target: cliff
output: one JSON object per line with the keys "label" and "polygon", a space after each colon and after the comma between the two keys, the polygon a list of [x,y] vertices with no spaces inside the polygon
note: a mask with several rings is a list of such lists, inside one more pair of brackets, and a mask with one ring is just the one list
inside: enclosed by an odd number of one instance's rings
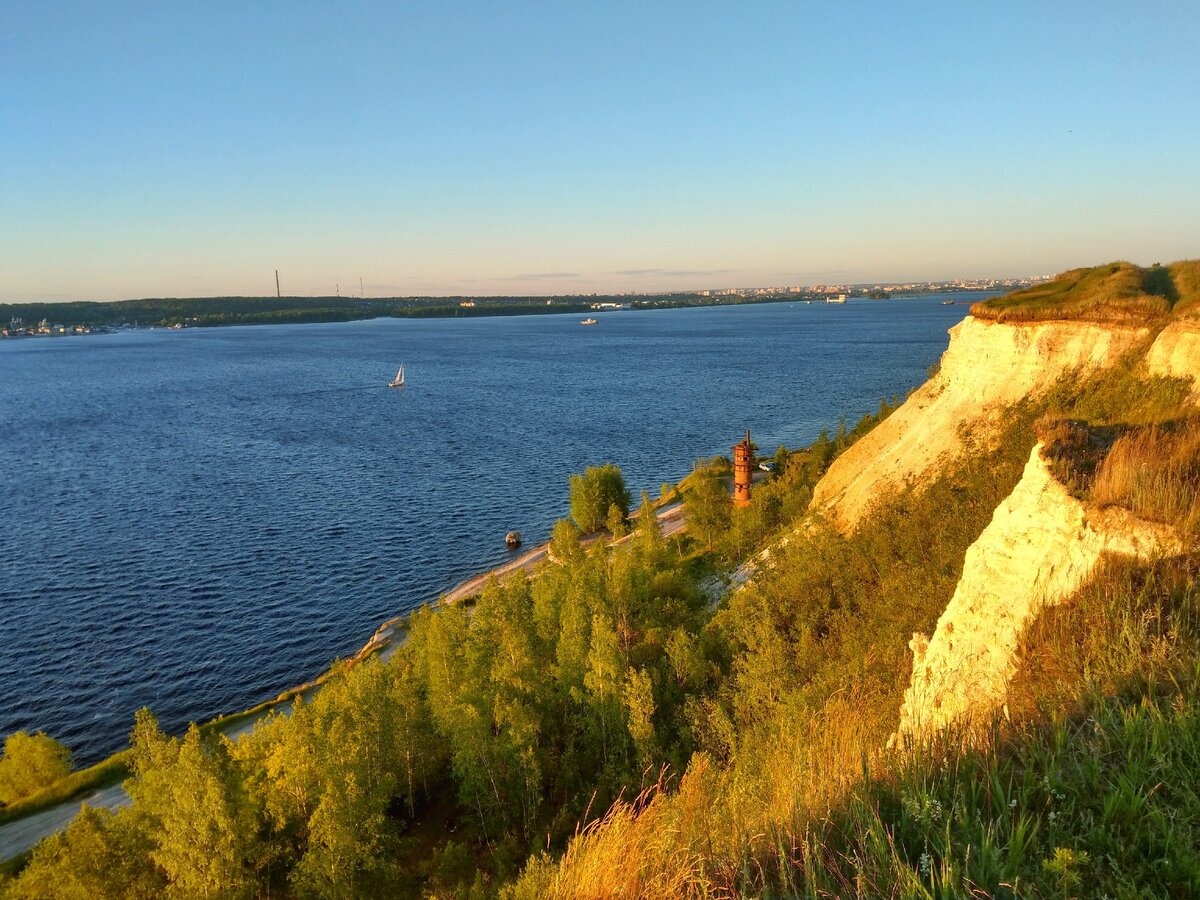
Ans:
{"label": "cliff", "polygon": [[[1149,327],[1069,321],[1010,324],[969,317],[950,331],[951,339],[936,375],[916,391],[897,411],[835,461],[814,491],[814,507],[842,531],[852,531],[878,495],[922,480],[963,452],[968,437],[986,437],[986,425],[1006,407],[1047,389],[1067,371],[1108,366],[1149,339]],[[1173,355],[1165,352],[1163,366],[1183,366],[1185,354],[1200,350],[1200,344]]]}
{"label": "cliff", "polygon": [[[1200,386],[1200,265],[1185,262],[1143,270],[1124,262],[1069,273],[1046,285],[974,306],[969,318],[950,330],[951,340],[936,374],[895,413],[836,460],[814,490],[813,509],[844,533],[854,532],[877,499],[908,485],[931,481],[960,455],[986,445],[1008,408],[1041,395],[1067,373],[1086,374],[1124,361],[1128,377],[1194,379],[1190,400],[1171,412],[1174,419],[1194,417]],[[1025,629],[1043,607],[1065,601],[1094,574],[1106,555],[1120,555],[1144,561],[1185,551],[1185,542],[1174,528],[1142,519],[1116,505],[1102,508],[1079,499],[1079,484],[1069,489],[1056,479],[1040,442],[1032,450],[1018,485],[995,512],[992,521],[965,555],[961,578],[932,635],[914,634],[912,672],[894,739],[906,742],[950,726],[966,727],[989,719],[1002,703],[1016,666],[1015,651]],[[1120,433],[1122,408],[1108,430]]]}
{"label": "cliff", "polygon": [[1146,359],[1149,374],[1180,378],[1185,377],[1194,378],[1193,400],[1200,400],[1200,358],[1200,318],[1188,318],[1171,322],[1158,334],[1148,352]]}
{"label": "cliff", "polygon": [[961,579],[931,638],[916,633],[910,643],[914,658],[911,682],[905,695],[897,734],[902,740],[935,732],[949,725],[970,726],[976,719],[985,718],[1002,702],[1015,665],[1014,652],[1022,632],[1042,607],[1067,598],[1091,576],[1106,554],[1119,554],[1145,560],[1182,551],[1181,540],[1169,526],[1144,521],[1119,508],[1095,509],[1076,499],[1052,476],[1039,443],[1034,447],[1017,488],[998,508],[990,525],[967,552]]}

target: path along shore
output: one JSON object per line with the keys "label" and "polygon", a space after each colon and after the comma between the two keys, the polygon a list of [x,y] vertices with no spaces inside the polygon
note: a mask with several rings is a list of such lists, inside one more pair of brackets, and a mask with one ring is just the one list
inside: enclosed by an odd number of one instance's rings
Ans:
{"label": "path along shore", "polygon": [[[43,839],[66,829],[83,806],[115,810],[129,805],[132,801],[120,783],[100,788],[89,793],[0,825],[0,861],[6,861],[27,852]],[[479,594],[489,579],[503,577],[519,571],[530,572],[548,557],[549,542],[529,550],[492,569],[467,579],[439,597],[434,606],[457,603]],[[225,727],[217,726],[216,731],[235,741],[250,731],[258,722],[273,712],[286,711],[298,695],[310,695],[318,689],[324,680],[323,676],[281,694],[277,700],[264,705],[250,716],[238,716]],[[411,612],[406,612],[384,622],[353,659],[358,662],[378,653],[384,659],[389,658],[404,641]],[[684,528],[683,503],[672,503],[655,510],[665,536],[674,535]],[[588,546],[605,539],[605,533],[585,537],[583,543]],[[612,542],[619,545],[628,537]]]}

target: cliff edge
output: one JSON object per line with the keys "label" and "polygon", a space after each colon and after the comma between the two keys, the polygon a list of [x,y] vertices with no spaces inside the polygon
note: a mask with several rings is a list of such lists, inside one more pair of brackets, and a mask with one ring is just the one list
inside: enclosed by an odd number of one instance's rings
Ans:
{"label": "cliff edge", "polygon": [[951,338],[937,373],[888,418],[836,460],[815,488],[813,506],[843,532],[853,531],[878,495],[921,481],[953,461],[967,447],[964,438],[1001,414],[1002,410],[1052,386],[1065,372],[1109,367],[1125,354],[1149,342],[1149,327],[1069,321],[1011,324],[970,317],[949,331]]}

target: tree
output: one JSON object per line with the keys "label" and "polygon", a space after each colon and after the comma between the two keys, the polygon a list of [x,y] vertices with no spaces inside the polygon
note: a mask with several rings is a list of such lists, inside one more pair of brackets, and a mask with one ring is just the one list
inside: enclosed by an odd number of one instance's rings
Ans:
{"label": "tree", "polygon": [[624,702],[628,713],[627,725],[638,759],[639,766],[644,770],[653,763],[656,755],[655,730],[653,720],[655,705],[651,679],[648,673],[642,669],[631,669],[628,673],[624,689]]}
{"label": "tree", "polygon": [[648,492],[641,492],[641,505],[637,514],[635,542],[640,551],[644,565],[654,566],[660,563],[665,546],[662,530],[656,511],[651,502]]}
{"label": "tree", "polygon": [[43,732],[31,735],[24,731],[16,731],[5,740],[3,754],[0,758],[0,803],[7,804],[44,788],[71,773],[71,753],[66,747]]}
{"label": "tree", "polygon": [[732,502],[723,478],[711,467],[699,469],[693,474],[692,485],[686,494],[684,512],[689,531],[695,538],[711,550],[730,527],[732,522]]}
{"label": "tree", "polygon": [[774,456],[773,463],[774,465],[773,478],[781,478],[785,475],[790,457],[790,453],[786,447],[780,444]]}
{"label": "tree", "polygon": [[580,540],[580,531],[570,519],[559,519],[552,528],[549,549],[549,556],[551,560],[569,568],[580,561],[585,556]]}
{"label": "tree", "polygon": [[36,847],[29,863],[4,896],[19,900],[52,897],[68,900],[120,900],[162,897],[166,885],[161,873],[148,858],[153,846],[132,811],[124,810],[114,814],[107,810],[90,808],[85,804],[66,830],[51,836]]}
{"label": "tree", "polygon": [[624,537],[627,532],[625,514],[616,502],[610,504],[606,518],[605,526],[615,540]]}
{"label": "tree", "polygon": [[611,463],[607,463],[602,466],[587,468],[582,475],[571,475],[569,482],[570,508],[572,517],[583,532],[590,533],[600,529],[610,508],[614,503],[624,517],[628,515],[631,499],[619,467]]}
{"label": "tree", "polygon": [[251,865],[256,856],[257,824],[224,746],[206,747],[194,723],[181,741],[162,734],[153,716],[145,708],[137,713],[132,734],[134,777],[125,783],[140,813],[144,815],[156,847],[149,854],[169,878],[168,896],[193,897],[234,897],[248,894],[253,886]]}

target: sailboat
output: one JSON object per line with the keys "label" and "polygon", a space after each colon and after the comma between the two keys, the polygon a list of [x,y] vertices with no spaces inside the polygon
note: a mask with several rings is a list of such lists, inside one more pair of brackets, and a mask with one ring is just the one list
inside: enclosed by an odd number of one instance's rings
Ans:
{"label": "sailboat", "polygon": [[395,378],[388,383],[388,387],[394,388],[403,387],[405,386],[405,380],[404,365],[401,364],[395,377]]}

